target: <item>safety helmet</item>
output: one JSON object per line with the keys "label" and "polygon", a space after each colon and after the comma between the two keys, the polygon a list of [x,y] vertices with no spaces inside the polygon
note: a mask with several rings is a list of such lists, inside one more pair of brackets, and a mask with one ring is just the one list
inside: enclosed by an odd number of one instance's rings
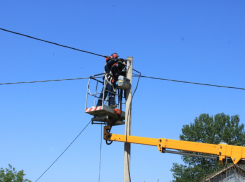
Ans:
{"label": "safety helmet", "polygon": [[110,55],[114,58],[118,58],[120,56],[116,53],[114,53]]}

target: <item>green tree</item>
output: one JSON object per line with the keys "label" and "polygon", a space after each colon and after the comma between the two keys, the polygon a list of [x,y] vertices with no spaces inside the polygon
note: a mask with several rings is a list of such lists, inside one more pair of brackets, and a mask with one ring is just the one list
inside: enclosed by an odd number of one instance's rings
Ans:
{"label": "green tree", "polygon": [[[239,124],[240,119],[238,115],[230,116],[223,113],[217,114],[214,117],[207,114],[202,114],[197,118],[195,118],[194,122],[189,125],[184,125],[182,129],[182,133],[179,138],[184,141],[191,141],[203,143],[219,144],[220,142],[224,142],[231,145],[244,146],[245,144],[245,139],[244,124]],[[173,172],[174,182],[196,182],[202,180],[206,176],[219,170],[224,167],[224,166],[219,163],[219,161],[211,159],[197,157],[187,156],[182,156],[182,159],[185,165],[174,163],[171,171]],[[209,155],[208,153],[204,155]]]}
{"label": "green tree", "polygon": [[0,170],[0,182],[31,182],[30,180],[26,179],[24,179],[24,177],[25,175],[23,170],[19,171],[16,171],[15,168],[13,168],[9,163],[9,168],[6,168],[5,171],[2,167]]}

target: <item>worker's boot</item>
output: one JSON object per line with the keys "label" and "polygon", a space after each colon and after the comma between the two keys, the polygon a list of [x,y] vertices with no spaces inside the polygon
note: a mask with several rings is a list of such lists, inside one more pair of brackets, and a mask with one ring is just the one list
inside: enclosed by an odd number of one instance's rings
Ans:
{"label": "worker's boot", "polygon": [[115,104],[110,104],[111,109],[112,108],[116,108],[118,106]]}

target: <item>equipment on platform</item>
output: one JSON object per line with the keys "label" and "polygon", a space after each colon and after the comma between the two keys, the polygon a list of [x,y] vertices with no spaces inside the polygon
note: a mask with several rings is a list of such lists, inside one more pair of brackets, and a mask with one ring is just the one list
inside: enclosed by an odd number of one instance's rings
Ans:
{"label": "equipment on platform", "polygon": [[117,88],[125,90],[129,89],[130,85],[130,80],[124,76],[122,76],[122,75],[118,77],[118,81],[116,82]]}

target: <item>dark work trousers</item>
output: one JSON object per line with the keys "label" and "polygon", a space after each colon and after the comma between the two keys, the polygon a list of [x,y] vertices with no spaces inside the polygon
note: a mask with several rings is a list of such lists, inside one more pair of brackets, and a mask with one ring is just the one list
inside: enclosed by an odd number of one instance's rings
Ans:
{"label": "dark work trousers", "polygon": [[[109,106],[111,105],[115,105],[115,96],[116,92],[114,91],[113,86],[109,83],[107,82],[105,91],[104,95],[104,99],[103,99],[104,101],[109,93]],[[101,106],[102,106],[102,100],[103,96],[104,86],[103,87],[101,93],[99,97],[98,102],[96,107]],[[105,83],[105,80],[104,81]]]}

